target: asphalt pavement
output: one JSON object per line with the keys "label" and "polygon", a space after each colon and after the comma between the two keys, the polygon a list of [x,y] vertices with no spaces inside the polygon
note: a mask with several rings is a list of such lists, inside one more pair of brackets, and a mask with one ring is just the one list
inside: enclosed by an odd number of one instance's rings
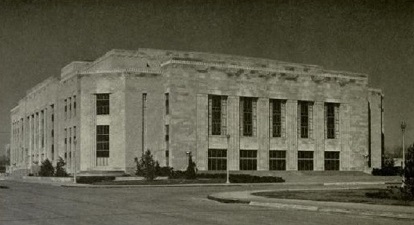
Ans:
{"label": "asphalt pavement", "polygon": [[[366,215],[339,214],[330,212],[286,210],[268,207],[263,207],[244,204],[227,204],[209,200],[207,196],[211,194],[223,192],[248,191],[263,189],[274,189],[275,185],[263,186],[223,186],[169,187],[112,188],[68,188],[46,184],[26,183],[11,181],[0,181],[0,185],[7,186],[9,189],[0,189],[0,224],[40,224],[44,225],[51,224],[55,225],[64,224],[97,224],[101,225],[128,224],[234,224],[242,225],[263,224],[316,224],[320,225],[329,224],[343,225],[356,224],[374,224],[378,225],[403,224],[412,224],[412,221]],[[284,188],[296,188],[299,186],[285,184]]]}

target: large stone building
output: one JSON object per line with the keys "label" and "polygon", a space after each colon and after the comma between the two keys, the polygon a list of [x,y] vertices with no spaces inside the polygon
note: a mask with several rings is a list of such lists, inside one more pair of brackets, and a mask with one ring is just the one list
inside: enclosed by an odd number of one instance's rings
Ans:
{"label": "large stone building", "polygon": [[28,91],[26,95],[11,112],[12,137],[11,142],[11,160],[14,170],[29,172],[47,158],[56,163],[59,157],[65,160],[68,172],[119,171],[130,173],[134,170],[134,158],[140,156],[144,150],[150,149],[160,164],[183,170],[187,165],[187,155],[190,151],[199,170],[225,170],[227,165],[231,171],[246,170],[326,170],[359,171],[381,166],[383,145],[383,96],[382,91],[368,87],[368,76],[364,74],[327,70],[317,66],[282,62],[273,60],[216,54],[142,49],[136,51],[112,50],[93,62],[73,62],[63,68],[59,76],[52,76]]}

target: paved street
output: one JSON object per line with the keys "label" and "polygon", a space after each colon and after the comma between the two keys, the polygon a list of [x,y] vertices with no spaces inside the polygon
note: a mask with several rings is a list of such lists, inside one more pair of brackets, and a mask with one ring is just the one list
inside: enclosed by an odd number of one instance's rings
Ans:
{"label": "paved street", "polygon": [[353,224],[412,224],[412,221],[383,218],[375,218],[367,216],[358,216],[343,214],[299,211],[289,211],[238,204],[225,204],[205,199],[207,195],[216,192],[261,189],[268,189],[272,187],[190,187],[150,187],[128,188],[66,188],[44,184],[24,183],[9,181],[0,181],[0,185],[6,186],[10,189],[0,189],[0,224],[40,224],[44,225],[51,224],[98,224],[102,225],[125,224],[234,224],[244,224],[248,225],[257,224],[333,224],[337,225],[344,224],[348,225]]}

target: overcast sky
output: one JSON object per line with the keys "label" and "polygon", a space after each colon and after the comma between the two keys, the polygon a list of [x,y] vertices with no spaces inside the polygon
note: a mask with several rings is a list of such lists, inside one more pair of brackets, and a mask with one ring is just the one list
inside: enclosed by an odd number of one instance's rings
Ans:
{"label": "overcast sky", "polygon": [[259,57],[299,63],[320,65],[328,69],[367,73],[371,87],[383,89],[385,96],[385,144],[388,149],[401,143],[400,120],[407,120],[407,143],[414,143],[414,1],[361,1],[326,1],[228,1],[224,0],[208,1],[130,1],[126,0],[100,1],[71,1],[71,3],[54,3],[46,1],[0,1],[0,148],[10,142],[10,111],[25,94],[28,89],[50,76],[59,74],[61,68],[72,61],[95,59],[114,48],[124,49],[151,48],[220,53]]}

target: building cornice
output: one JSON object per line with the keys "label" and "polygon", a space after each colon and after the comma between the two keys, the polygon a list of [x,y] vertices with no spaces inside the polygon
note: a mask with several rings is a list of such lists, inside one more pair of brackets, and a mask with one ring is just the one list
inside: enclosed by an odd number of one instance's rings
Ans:
{"label": "building cornice", "polygon": [[235,65],[218,63],[213,63],[198,61],[182,60],[173,59],[165,61],[161,65],[161,69],[169,65],[177,64],[180,65],[187,65],[202,66],[212,68],[212,67],[219,68],[249,70],[261,71],[265,72],[276,73],[280,73],[300,75],[318,76],[323,77],[328,77],[346,79],[364,80],[364,81],[368,79],[368,75],[366,74],[341,71],[322,70],[319,72],[313,72],[293,71],[284,69],[268,68],[248,66]]}

